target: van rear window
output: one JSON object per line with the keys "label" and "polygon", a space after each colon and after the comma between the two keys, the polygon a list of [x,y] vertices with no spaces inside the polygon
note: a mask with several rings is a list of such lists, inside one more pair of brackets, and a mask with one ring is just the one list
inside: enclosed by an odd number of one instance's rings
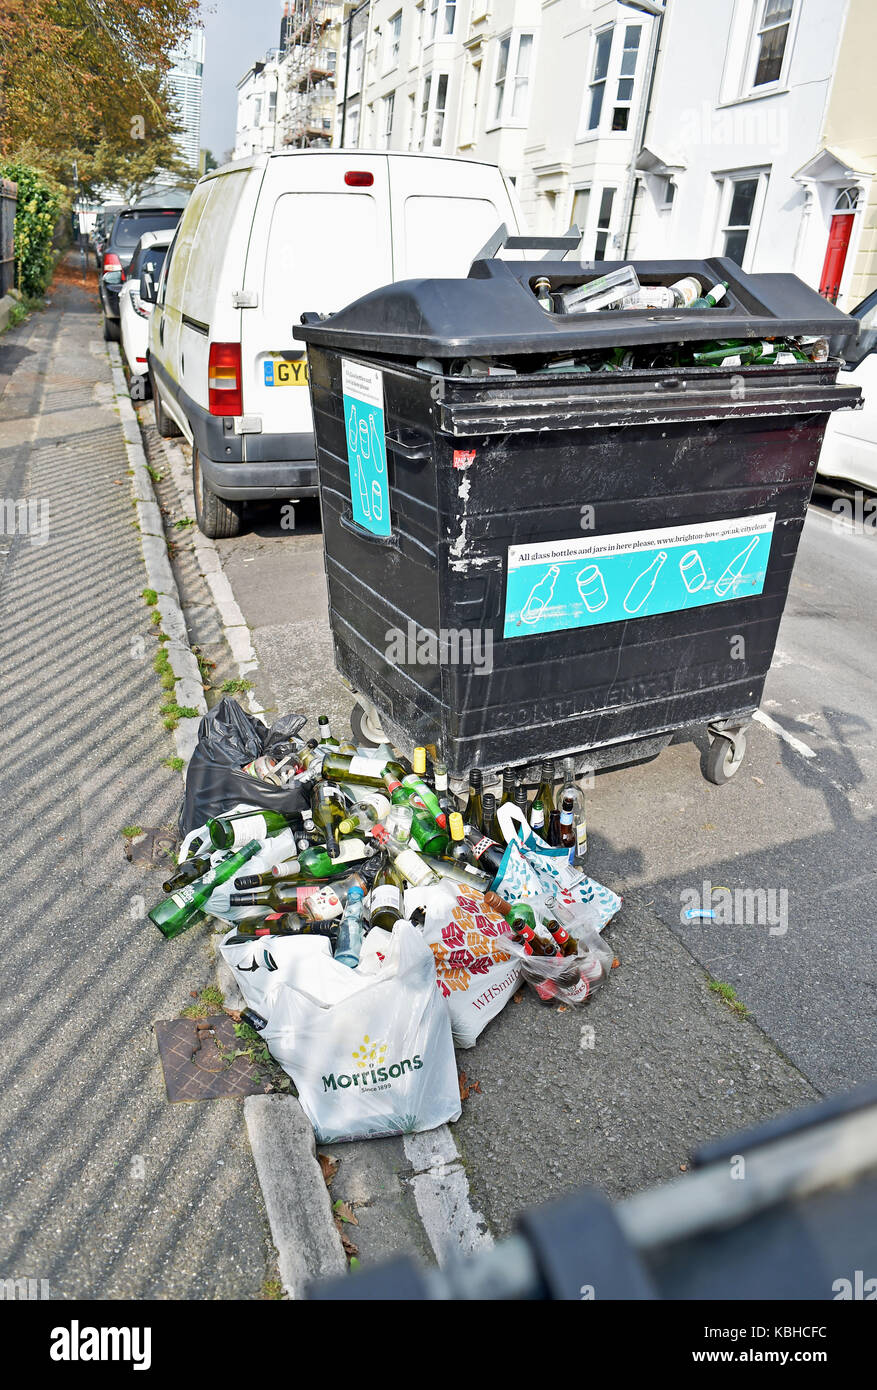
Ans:
{"label": "van rear window", "polygon": [[334,312],[393,278],[388,234],[381,235],[376,199],[368,191],[347,189],[342,192],[289,192],[278,197],[273,211],[265,269],[264,298],[267,307],[284,306],[285,318],[291,309],[297,322],[301,311]]}
{"label": "van rear window", "polygon": [[433,196],[411,194],[405,200],[404,223],[404,265],[400,265],[397,251],[396,278],[443,277],[455,278],[467,276],[474,255],[505,219],[490,200],[449,195]]}

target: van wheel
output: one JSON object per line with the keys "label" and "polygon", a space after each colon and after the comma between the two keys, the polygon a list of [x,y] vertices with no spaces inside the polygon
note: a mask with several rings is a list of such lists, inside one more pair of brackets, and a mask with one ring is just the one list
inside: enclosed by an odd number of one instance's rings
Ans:
{"label": "van wheel", "polygon": [[105,341],[120,342],[121,340],[120,322],[104,316],[103,325],[103,336]]}
{"label": "van wheel", "polygon": [[174,419],[165,411],[155,382],[150,373],[150,379],[153,397],[155,425],[159,435],[165,438],[172,438],[181,436],[182,432]]}
{"label": "van wheel", "polygon": [[203,534],[212,539],[229,538],[239,535],[241,530],[243,503],[225,500],[212,492],[204,479],[198,449],[193,447],[192,473],[195,508],[198,524]]}

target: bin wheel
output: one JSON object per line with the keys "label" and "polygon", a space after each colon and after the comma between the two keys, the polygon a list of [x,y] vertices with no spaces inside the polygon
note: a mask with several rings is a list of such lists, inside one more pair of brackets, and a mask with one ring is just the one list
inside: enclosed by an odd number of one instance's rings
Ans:
{"label": "bin wheel", "polygon": [[728,782],[737,772],[745,755],[746,745],[745,734],[741,732],[732,738],[722,734],[714,734],[705,758],[704,773],[707,780],[716,785],[722,785]]}
{"label": "bin wheel", "polygon": [[354,744],[377,748],[388,740],[379,724],[374,722],[361,704],[356,703],[351,710],[350,719],[351,734]]}

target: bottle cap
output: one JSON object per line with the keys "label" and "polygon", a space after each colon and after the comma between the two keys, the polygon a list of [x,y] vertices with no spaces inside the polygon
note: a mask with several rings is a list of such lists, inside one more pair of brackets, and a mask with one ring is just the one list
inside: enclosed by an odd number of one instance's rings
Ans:
{"label": "bottle cap", "polygon": [[352,899],[357,900],[364,897],[364,891],[362,887],[358,885],[352,885],[348,891],[347,898],[348,902]]}
{"label": "bottle cap", "polygon": [[449,818],[449,826],[451,838],[456,841],[463,840],[465,832],[463,818],[459,812],[452,812]]}
{"label": "bottle cap", "polygon": [[470,786],[476,789],[480,789],[483,783],[483,776],[480,768],[475,767],[471,769],[469,778]]}
{"label": "bottle cap", "polygon": [[415,773],[420,776],[424,775],[426,771],[426,748],[418,746],[414,748],[412,756],[412,766]]}

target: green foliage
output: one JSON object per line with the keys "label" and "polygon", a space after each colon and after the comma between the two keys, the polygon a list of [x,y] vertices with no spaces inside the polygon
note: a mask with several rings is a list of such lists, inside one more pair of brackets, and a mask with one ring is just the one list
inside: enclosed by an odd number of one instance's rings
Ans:
{"label": "green foliage", "polygon": [[50,283],[53,268],[52,241],[62,202],[62,191],[58,185],[31,166],[13,161],[0,161],[0,178],[10,179],[19,186],[14,231],[14,248],[17,287],[27,296],[40,296]]}

